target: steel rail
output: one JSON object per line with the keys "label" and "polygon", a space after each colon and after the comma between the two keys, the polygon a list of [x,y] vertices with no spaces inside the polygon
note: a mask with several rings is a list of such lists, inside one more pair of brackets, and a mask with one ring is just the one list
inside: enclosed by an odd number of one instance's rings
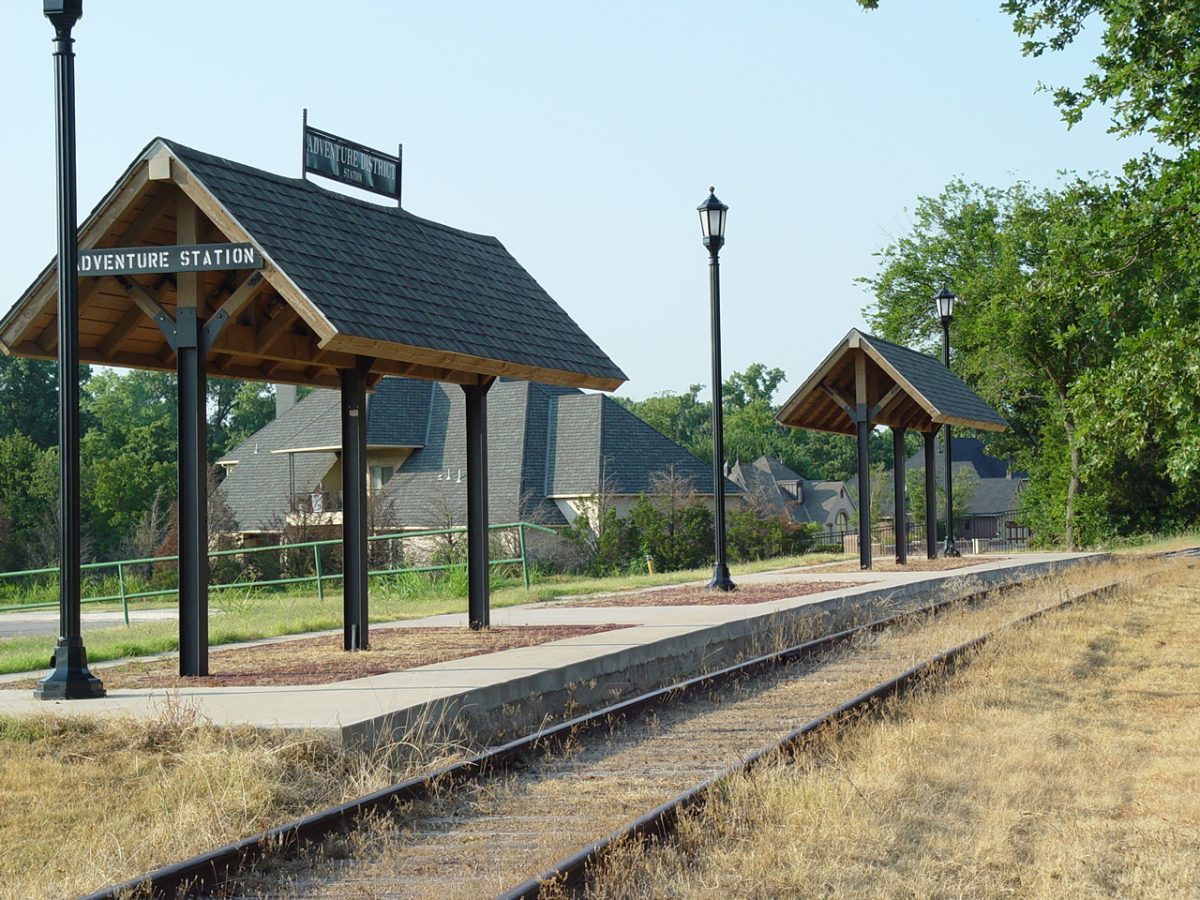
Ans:
{"label": "steel rail", "polygon": [[722,781],[738,774],[752,771],[758,764],[781,753],[795,753],[820,730],[859,715],[865,715],[878,702],[901,694],[910,687],[932,676],[950,672],[965,654],[984,645],[999,632],[1034,620],[1046,614],[1085,600],[1097,599],[1113,594],[1124,582],[1117,581],[1037,610],[936,655],[881,683],[854,698],[800,726],[771,745],[761,748],[712,778],[676,796],[608,835],[584,847],[540,873],[497,896],[495,900],[536,900],[545,886],[552,884],[558,889],[569,889],[578,885],[586,878],[588,869],[600,860],[614,843],[627,840],[638,840],[652,836],[660,840],[670,836],[683,812],[704,802],[710,791]]}
{"label": "steel rail", "polygon": [[208,890],[236,876],[238,871],[268,854],[286,853],[353,826],[357,819],[399,804],[430,799],[436,789],[456,785],[514,767],[537,750],[558,747],[568,738],[599,727],[617,718],[752,674],[785,665],[798,659],[847,642],[861,634],[872,633],[921,616],[935,614],[953,605],[978,603],[985,598],[1019,587],[1021,582],[988,587],[960,597],[945,599],[766,654],[622,701],[484,751],[469,758],[405,780],[363,796],[224,845],[188,859],[163,866],[136,877],[83,896],[78,900],[114,900],[126,896],[166,898]]}

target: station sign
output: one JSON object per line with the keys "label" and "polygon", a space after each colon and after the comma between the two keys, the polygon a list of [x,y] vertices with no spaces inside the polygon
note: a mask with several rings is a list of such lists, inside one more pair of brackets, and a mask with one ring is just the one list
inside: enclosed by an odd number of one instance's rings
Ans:
{"label": "station sign", "polygon": [[327,177],[348,185],[400,200],[402,157],[386,154],[323,131],[310,127],[305,123],[303,130],[303,171]]}
{"label": "station sign", "polygon": [[246,243],[229,243],[223,244],[183,245],[79,250],[78,256],[78,275],[92,277],[229,270],[260,269],[265,265],[262,255],[253,245]]}

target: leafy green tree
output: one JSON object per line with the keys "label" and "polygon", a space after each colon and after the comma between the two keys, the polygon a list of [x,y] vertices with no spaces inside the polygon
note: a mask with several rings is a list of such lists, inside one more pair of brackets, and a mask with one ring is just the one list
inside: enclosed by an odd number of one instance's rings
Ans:
{"label": "leafy green tree", "polygon": [[670,467],[663,471],[651,474],[650,494],[640,496],[629,515],[642,543],[642,553],[652,556],[661,572],[698,567],[712,560],[714,534],[711,504],[697,494],[691,480],[678,474]]}
{"label": "leafy green tree", "polygon": [[45,448],[57,444],[58,424],[57,375],[56,365],[48,361],[11,357],[0,354],[0,434],[23,433],[39,447]]}
{"label": "leafy green tree", "polygon": [[83,466],[83,492],[91,509],[92,535],[99,553],[112,553],[131,532],[157,495],[175,496],[178,421],[175,378],[167,373],[135,370],[123,374],[110,370],[98,372],[89,382],[83,401],[94,423],[80,441]]}
{"label": "leafy green tree", "polygon": [[53,449],[41,449],[26,435],[18,431],[0,437],[0,516],[3,520],[3,536],[0,540],[0,570],[12,570],[45,565],[54,561],[54,547],[58,536],[54,521],[54,512],[57,499],[57,452]]}
{"label": "leafy green tree", "polygon": [[275,410],[274,389],[268,383],[214,378],[208,381],[208,456],[210,463],[219,458],[232,447],[263,427],[273,419]]}
{"label": "leafy green tree", "polygon": [[[1033,57],[1066,49],[1092,24],[1099,23],[1103,29],[1101,53],[1092,60],[1095,67],[1078,87],[1061,86],[1050,89],[1067,125],[1077,124],[1092,105],[1098,103],[1111,108],[1112,131],[1123,136],[1150,131],[1166,143],[1181,147],[1193,147],[1200,132],[1200,92],[1196,88],[1196,73],[1200,63],[1200,6],[1190,0],[1002,0],[1001,9],[1012,17],[1013,31],[1023,38],[1022,53]],[[856,0],[866,10],[878,9],[880,0]]]}
{"label": "leafy green tree", "polygon": [[1053,89],[1054,101],[1068,124],[1075,125],[1096,102],[1111,109],[1112,131],[1123,136],[1150,131],[1166,143],[1181,147],[1193,146],[1200,131],[1200,96],[1195,79],[1200,62],[1200,6],[1191,0],[1005,0],[1001,8],[1013,17],[1013,30],[1025,39],[1022,49],[1027,57],[1060,51],[1071,45],[1090,23],[1098,22],[1103,29],[1101,53],[1093,60],[1095,67],[1078,87],[1060,86]]}
{"label": "leafy green tree", "polygon": [[[1012,454],[1032,476],[1047,478],[1065,468],[1061,525],[1057,530],[1068,547],[1076,543],[1076,502],[1082,486],[1084,447],[1079,431],[1080,403],[1072,388],[1086,372],[1109,361],[1114,347],[1125,330],[1140,327],[1141,310],[1124,289],[1139,267],[1112,238],[1112,209],[1123,200],[1112,184],[1075,179],[1058,191],[1035,191],[1020,183],[1004,191],[953,181],[938,198],[920,198],[913,231],[883,249],[880,273],[866,281],[878,300],[865,314],[884,336],[907,344],[934,344],[939,327],[929,299],[939,284],[951,283],[964,299],[955,312],[952,349],[953,369],[1009,420],[1013,433],[997,443],[999,452]],[[1047,443],[1045,429],[1052,425],[1063,437]]]}

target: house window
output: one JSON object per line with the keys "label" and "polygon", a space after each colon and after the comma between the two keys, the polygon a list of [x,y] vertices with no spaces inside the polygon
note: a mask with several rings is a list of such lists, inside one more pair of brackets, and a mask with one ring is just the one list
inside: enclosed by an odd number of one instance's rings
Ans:
{"label": "house window", "polygon": [[389,466],[378,465],[369,467],[371,489],[376,490],[382,489],[391,479],[394,473],[394,466]]}

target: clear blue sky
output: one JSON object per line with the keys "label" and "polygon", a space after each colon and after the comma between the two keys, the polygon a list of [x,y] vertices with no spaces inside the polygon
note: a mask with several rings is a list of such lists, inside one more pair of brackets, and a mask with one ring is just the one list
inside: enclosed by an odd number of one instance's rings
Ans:
{"label": "clear blue sky", "polygon": [[[811,2],[395,2],[86,2],[76,33],[81,220],[151,137],[159,135],[272,171],[298,175],[301,109],[308,106],[311,124],[383,150],[405,144],[404,204],[412,213],[497,237],[631,378],[620,393],[637,398],[710,381],[707,267],[695,210],[711,183],[730,210],[722,270],[724,373],[758,362],[785,369],[790,393],[862,314],[869,297],[852,280],[875,271],[874,251],[909,227],[908,209],[956,176],[999,186],[1020,179],[1049,186],[1060,170],[1113,171],[1144,146],[1108,136],[1103,111],[1069,132],[1037,82],[1078,82],[1096,48],[1090,41],[1061,58],[1026,61],[996,0],[893,0],[866,14],[851,0]],[[35,0],[9,0],[0,16],[3,213],[0,218],[0,310],[9,307],[55,252],[52,30]]]}

